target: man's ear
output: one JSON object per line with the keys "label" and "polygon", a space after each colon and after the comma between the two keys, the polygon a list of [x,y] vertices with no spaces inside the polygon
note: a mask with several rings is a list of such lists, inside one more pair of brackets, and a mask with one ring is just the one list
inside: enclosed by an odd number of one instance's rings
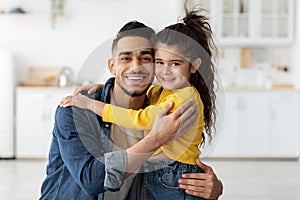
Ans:
{"label": "man's ear", "polygon": [[108,67],[111,74],[111,75],[115,75],[115,67],[113,58],[110,58],[108,61]]}
{"label": "man's ear", "polygon": [[199,68],[202,62],[203,61],[199,58],[196,58],[192,63],[191,73],[195,73]]}

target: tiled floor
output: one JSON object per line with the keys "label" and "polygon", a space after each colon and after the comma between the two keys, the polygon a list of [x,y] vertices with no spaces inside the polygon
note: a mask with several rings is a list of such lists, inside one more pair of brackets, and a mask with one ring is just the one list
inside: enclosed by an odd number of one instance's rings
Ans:
{"label": "tiled floor", "polygon": [[38,199],[40,186],[44,176],[45,170],[46,160],[0,160],[0,200],[34,200]]}
{"label": "tiled floor", "polygon": [[213,165],[219,177],[223,180],[224,186],[224,195],[219,199],[226,200],[275,200],[300,200],[300,163],[297,161],[238,161],[216,161],[215,162],[209,161],[208,162]]}
{"label": "tiled floor", "polygon": [[[216,160],[218,161],[208,160],[206,162],[214,166],[216,173],[222,178],[224,185],[224,193],[221,200],[282,200],[286,199],[293,200],[300,200],[300,163],[297,161],[258,161]],[[41,182],[45,174],[45,170],[46,160],[7,160],[9,161],[0,160],[0,200],[31,200],[38,199]]]}

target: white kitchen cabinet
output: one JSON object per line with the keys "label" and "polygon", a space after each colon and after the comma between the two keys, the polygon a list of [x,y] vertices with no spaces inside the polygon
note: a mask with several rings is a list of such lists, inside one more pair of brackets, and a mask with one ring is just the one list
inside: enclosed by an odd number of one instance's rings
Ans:
{"label": "white kitchen cabinet", "polygon": [[275,91],[270,94],[270,101],[269,108],[270,110],[269,115],[270,123],[269,152],[271,156],[292,157],[299,157],[299,148],[300,135],[299,131],[300,113],[300,108],[299,103],[300,101],[299,94],[294,92],[281,92]]}
{"label": "white kitchen cabinet", "polygon": [[[213,151],[209,153],[208,157],[209,156],[226,157],[238,157],[240,153],[239,152],[239,147],[240,143],[239,138],[239,133],[237,123],[238,125],[238,112],[236,112],[237,108],[236,106],[237,104],[237,99],[235,94],[230,93],[226,93],[225,100],[225,113],[218,113],[219,118],[217,119],[222,120],[224,116],[224,121],[223,125],[218,132],[212,142],[211,145],[213,145]],[[201,156],[206,156],[206,151],[203,155]]]}
{"label": "white kitchen cabinet", "polygon": [[223,45],[239,45],[237,46],[246,45],[281,45],[292,44],[293,40],[294,16],[294,0],[193,0],[188,7],[198,4],[206,9],[210,11],[211,20],[218,44]]}
{"label": "white kitchen cabinet", "polygon": [[220,26],[217,35],[220,43],[225,45],[228,44],[246,45],[261,44],[267,45],[284,44],[291,44],[293,39],[294,5],[294,0],[223,0],[217,12],[220,13],[219,17],[217,21]]}
{"label": "white kitchen cabinet", "polygon": [[237,122],[238,129],[238,133],[240,142],[239,145],[240,155],[243,157],[261,156],[263,157],[267,155],[268,147],[268,143],[267,143],[269,135],[268,134],[268,98],[268,93],[260,91],[254,92],[241,92],[236,95],[237,101],[237,105],[238,124]]}
{"label": "white kitchen cabinet", "polygon": [[38,87],[34,88],[30,87],[18,87],[16,97],[17,97],[16,106],[16,158],[46,158],[48,155],[52,134],[52,130],[54,122],[54,116],[56,108],[61,98],[72,92],[72,89],[65,89],[46,87]]}
{"label": "white kitchen cabinet", "polygon": [[212,157],[256,157],[285,158],[299,158],[300,139],[299,135],[300,135],[299,123],[300,119],[300,103],[299,92],[294,90],[259,90],[237,91],[228,90],[230,91],[226,91],[225,108],[225,120],[223,129],[221,133],[222,134],[214,149],[210,155]]}

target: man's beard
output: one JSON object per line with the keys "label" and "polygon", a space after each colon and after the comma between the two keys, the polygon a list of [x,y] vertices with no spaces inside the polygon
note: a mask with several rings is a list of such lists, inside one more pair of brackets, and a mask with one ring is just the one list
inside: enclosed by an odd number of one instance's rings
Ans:
{"label": "man's beard", "polygon": [[150,87],[152,83],[150,83],[145,87],[145,85],[141,86],[144,87],[146,88],[144,90],[140,91],[138,91],[139,86],[138,88],[137,86],[137,90],[133,91],[128,90],[127,88],[123,86],[121,81],[119,80],[121,79],[116,79],[116,82],[121,89],[128,95],[132,97],[137,97],[145,95],[149,87]]}

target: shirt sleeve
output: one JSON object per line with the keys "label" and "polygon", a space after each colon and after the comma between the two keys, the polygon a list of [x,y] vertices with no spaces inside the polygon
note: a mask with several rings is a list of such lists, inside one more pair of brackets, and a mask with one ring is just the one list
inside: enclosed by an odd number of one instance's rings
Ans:
{"label": "shirt sleeve", "polygon": [[101,151],[101,143],[99,137],[99,132],[97,132],[100,126],[94,114],[89,115],[81,109],[73,107],[63,108],[58,107],[55,117],[55,134],[57,138],[60,153],[63,161],[74,180],[82,189],[90,195],[94,196],[105,191],[104,184],[105,172],[104,157],[99,154]]}
{"label": "shirt sleeve", "polygon": [[112,123],[134,130],[150,130],[157,113],[162,109],[161,105],[151,105],[147,107],[144,109],[137,110],[121,108],[121,107],[114,106],[110,104],[105,104],[102,117],[103,121],[104,121]]}
{"label": "shirt sleeve", "polygon": [[173,112],[177,107],[188,98],[182,98],[177,95],[179,94],[173,94],[167,96],[160,102],[154,105],[147,106],[146,108],[138,110],[128,109],[116,106],[114,106],[110,104],[106,104],[104,107],[102,117],[103,121],[110,122],[129,129],[138,130],[146,130],[146,131],[151,129],[156,116],[158,112],[162,110],[162,108],[172,101],[174,104],[172,110],[169,112]]}
{"label": "shirt sleeve", "polygon": [[104,187],[106,190],[113,191],[118,191],[124,183],[126,166],[127,166],[127,160],[126,151],[124,150],[119,150],[121,151],[117,151],[106,153],[105,156],[105,172],[106,172],[105,176]]}

